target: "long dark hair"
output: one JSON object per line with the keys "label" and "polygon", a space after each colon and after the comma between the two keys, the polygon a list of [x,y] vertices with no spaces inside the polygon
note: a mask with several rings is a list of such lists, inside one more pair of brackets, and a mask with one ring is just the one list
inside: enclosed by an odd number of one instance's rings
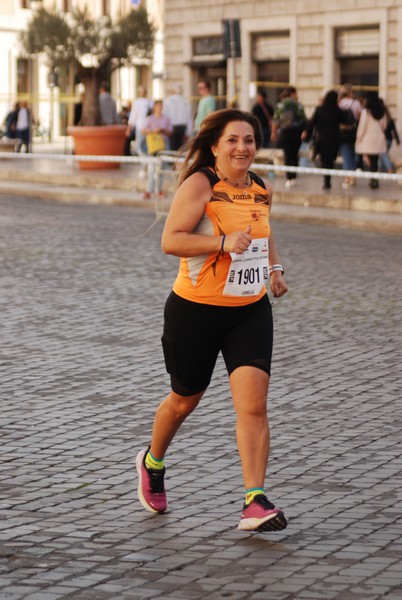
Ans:
{"label": "long dark hair", "polygon": [[331,113],[338,108],[338,94],[335,90],[331,90],[326,93],[322,103],[323,110],[327,113]]}
{"label": "long dark hair", "polygon": [[384,104],[380,100],[376,93],[371,92],[367,94],[365,102],[365,108],[370,112],[374,119],[378,120],[382,118],[385,113]]}
{"label": "long dark hair", "polygon": [[211,147],[217,144],[226,126],[231,122],[240,121],[249,123],[253,129],[256,147],[258,151],[262,146],[262,139],[261,126],[258,120],[252,113],[235,109],[223,109],[211,113],[205,118],[197,135],[190,142],[187,148],[187,154],[182,166],[179,181],[179,185],[190,176],[206,166],[214,167],[215,163],[215,158],[212,152]]}

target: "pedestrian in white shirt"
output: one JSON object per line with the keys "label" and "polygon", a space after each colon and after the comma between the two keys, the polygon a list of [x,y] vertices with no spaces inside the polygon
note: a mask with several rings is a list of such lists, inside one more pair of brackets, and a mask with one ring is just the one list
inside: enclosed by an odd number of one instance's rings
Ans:
{"label": "pedestrian in white shirt", "polygon": [[173,94],[167,97],[163,105],[163,112],[169,119],[173,126],[173,131],[170,138],[170,149],[176,151],[180,149],[191,136],[193,128],[193,122],[190,102],[184,97],[182,87],[180,84],[176,84],[173,88]]}
{"label": "pedestrian in white shirt", "polygon": [[142,132],[146,118],[151,111],[153,103],[147,96],[146,90],[144,86],[138,86],[138,97],[133,101],[128,121],[128,126],[126,136],[129,137],[133,135],[135,129],[136,151],[139,156],[145,155],[147,151],[145,143],[145,137]]}

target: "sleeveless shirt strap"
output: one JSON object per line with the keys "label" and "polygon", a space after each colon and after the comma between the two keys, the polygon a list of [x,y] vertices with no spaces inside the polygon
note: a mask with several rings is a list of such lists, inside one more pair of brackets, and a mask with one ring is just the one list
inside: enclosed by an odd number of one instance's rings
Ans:
{"label": "sleeveless shirt strap", "polygon": [[252,180],[260,186],[266,189],[266,187],[262,178],[261,178],[255,173],[251,171],[249,173]]}
{"label": "sleeveless shirt strap", "polygon": [[200,172],[204,174],[208,179],[212,188],[219,182],[219,179],[216,174],[206,167],[200,168]]}

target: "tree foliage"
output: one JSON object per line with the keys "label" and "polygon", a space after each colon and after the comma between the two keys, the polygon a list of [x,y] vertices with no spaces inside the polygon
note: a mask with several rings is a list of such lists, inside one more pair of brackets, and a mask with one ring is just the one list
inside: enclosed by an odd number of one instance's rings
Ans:
{"label": "tree foliage", "polygon": [[20,40],[25,51],[31,55],[44,52],[48,58],[49,66],[52,68],[68,60],[68,50],[70,43],[71,30],[68,24],[58,13],[40,8],[33,16],[26,31],[21,32]]}
{"label": "tree foliage", "polygon": [[40,8],[34,12],[26,30],[21,33],[20,41],[27,54],[32,55],[45,53],[50,69],[66,64],[73,64],[75,69],[86,89],[83,108],[83,124],[88,125],[99,124],[98,96],[99,86],[106,73],[110,72],[123,65],[130,64],[134,58],[151,58],[153,50],[155,29],[149,18],[145,8],[132,9],[128,14],[119,16],[114,23],[108,15],[97,19],[92,18],[86,6],[82,8],[77,8],[70,14],[61,14],[54,9]]}

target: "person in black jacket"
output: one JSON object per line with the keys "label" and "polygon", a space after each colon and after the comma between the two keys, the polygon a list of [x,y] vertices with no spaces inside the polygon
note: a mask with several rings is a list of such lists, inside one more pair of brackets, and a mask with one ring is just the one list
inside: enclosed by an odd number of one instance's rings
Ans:
{"label": "person in black jacket", "polygon": [[10,139],[16,139],[16,126],[18,117],[19,105],[18,101],[14,106],[12,110],[8,113],[5,119],[5,126],[6,128],[5,132],[5,136]]}
{"label": "person in black jacket", "polygon": [[[333,169],[334,163],[337,156],[340,142],[340,125],[343,121],[344,117],[342,110],[338,107],[338,95],[335,90],[331,90],[326,93],[321,104],[317,106],[305,129],[302,134],[302,140],[308,140],[313,136],[315,143],[315,148],[316,154],[320,156],[322,168],[329,169]],[[327,190],[331,188],[331,175],[324,175],[323,189]]]}
{"label": "person in black jacket", "polygon": [[265,148],[269,147],[269,145],[271,138],[271,128],[272,120],[274,113],[274,109],[266,100],[266,94],[264,90],[258,90],[257,92],[255,104],[252,106],[251,111],[257,118],[260,122],[262,131],[263,139],[262,147]]}
{"label": "person in black jacket", "polygon": [[387,121],[387,125],[384,131],[385,136],[386,140],[387,151],[379,155],[379,162],[380,170],[390,173],[394,172],[393,164],[389,155],[389,152],[392,145],[393,141],[399,146],[400,144],[400,140],[394,119],[393,119],[391,114],[383,99],[381,97],[379,100],[381,104],[384,108]]}

